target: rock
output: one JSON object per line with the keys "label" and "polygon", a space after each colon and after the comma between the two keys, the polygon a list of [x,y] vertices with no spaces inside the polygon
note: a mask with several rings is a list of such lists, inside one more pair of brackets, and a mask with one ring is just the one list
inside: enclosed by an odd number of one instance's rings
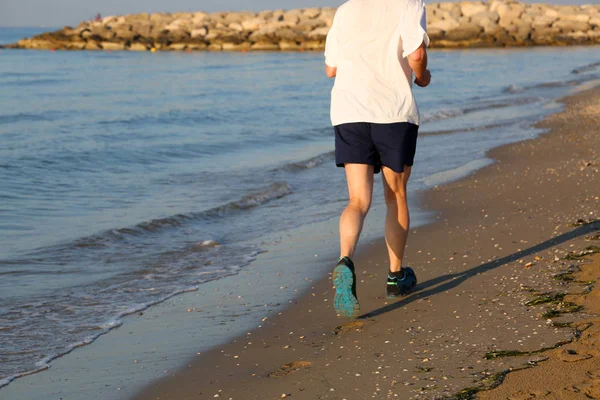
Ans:
{"label": "rock", "polygon": [[260,19],[265,20],[272,18],[274,13],[272,12],[274,11],[266,10],[258,13],[256,17]]}
{"label": "rock", "polygon": [[549,27],[555,22],[557,18],[545,15],[542,15],[542,16],[535,18],[533,22],[532,23],[532,27],[533,29],[537,29],[541,27]]}
{"label": "rock", "polygon": [[326,40],[326,37],[330,29],[329,27],[320,27],[322,28],[317,28],[310,32],[309,32],[308,36],[310,39],[317,40]]}
{"label": "rock", "polygon": [[564,20],[560,19],[552,24],[552,27],[559,28],[562,33],[577,32],[587,32],[590,28],[590,24],[586,22]]}
{"label": "rock", "polygon": [[251,49],[253,50],[264,51],[273,51],[278,50],[280,49],[278,44],[274,43],[266,42],[258,42],[251,45]]}
{"label": "rock", "polygon": [[233,43],[238,44],[242,42],[243,40],[242,36],[240,36],[239,32],[227,30],[217,29],[213,29],[203,38],[210,43]]}
{"label": "rock", "polygon": [[137,33],[133,31],[132,30],[130,25],[123,24],[113,27],[112,30],[115,35],[115,37],[121,40],[126,41],[133,40],[137,35]]}
{"label": "rock", "polygon": [[441,9],[437,9],[433,11],[434,17],[434,22],[437,18],[437,20],[454,20],[458,21],[462,17],[461,12],[459,7],[455,7],[455,8],[448,10]]}
{"label": "rock", "polygon": [[445,38],[447,40],[457,41],[477,38],[483,30],[480,26],[470,23],[462,24],[459,27],[446,31]]}
{"label": "rock", "polygon": [[320,16],[321,14],[321,9],[319,8],[306,8],[308,9],[304,9],[302,13],[302,16],[307,18],[310,19],[314,19]]}
{"label": "rock", "polygon": [[201,24],[210,19],[209,14],[204,12],[198,12],[194,13],[191,19],[194,24]]}
{"label": "rock", "polygon": [[86,46],[87,43],[82,41],[82,42],[70,42],[67,48],[70,50],[84,50]]}
{"label": "rock", "polygon": [[207,50],[208,46],[208,44],[201,42],[203,43],[191,43],[188,45],[188,49],[194,51],[200,51]]}
{"label": "rock", "polygon": [[312,19],[314,20],[302,20],[299,22],[295,28],[301,31],[306,32],[310,32],[318,28],[327,27],[325,28],[330,29],[326,26],[325,22],[317,19]]}
{"label": "rock", "polygon": [[516,21],[513,25],[516,29],[511,33],[517,42],[524,42],[530,39],[532,31],[532,27],[529,23],[520,21]]}
{"label": "rock", "polygon": [[287,51],[294,50],[298,50],[301,48],[300,47],[296,42],[286,41],[285,40],[279,42],[279,48],[282,50]]}
{"label": "rock", "polygon": [[544,15],[549,17],[553,17],[557,19],[560,15],[560,13],[556,10],[552,8],[548,8],[544,10]]}
{"label": "rock", "polygon": [[226,14],[223,18],[223,22],[226,24],[237,23],[241,23],[242,21],[250,19],[255,17],[257,15],[253,12],[249,12],[243,11],[241,12],[234,12],[226,13]]}
{"label": "rock", "polygon": [[463,16],[470,17],[474,15],[488,11],[488,6],[481,2],[462,2],[464,3],[459,3],[461,8],[462,14]]}
{"label": "rock", "polygon": [[600,45],[600,31],[596,30],[597,31],[588,31],[587,34],[589,38],[591,43],[599,43]]}
{"label": "rock", "polygon": [[444,30],[434,27],[429,27],[427,32],[429,37],[431,41],[436,41],[434,40],[442,39],[444,36]]}
{"label": "rock", "polygon": [[491,24],[483,26],[484,32],[487,35],[492,37],[496,39],[509,37],[508,33],[505,29],[500,26],[496,24]]}
{"label": "rock", "polygon": [[123,43],[107,42],[101,42],[100,45],[103,50],[114,51],[118,51],[126,49]]}
{"label": "rock", "polygon": [[583,22],[587,22],[590,20],[591,16],[588,14],[574,12],[572,13],[566,13],[560,14],[559,18],[560,20],[569,21]]}
{"label": "rock", "polygon": [[149,37],[151,34],[153,30],[153,26],[151,22],[149,21],[139,21],[141,22],[131,23],[127,22],[131,27],[131,31],[137,35],[145,37]]}
{"label": "rock", "polygon": [[176,19],[174,20],[164,27],[164,29],[171,31],[175,31],[179,30],[186,31],[190,31],[193,25],[192,20],[190,19]]}
{"label": "rock", "polygon": [[148,49],[149,48],[145,45],[141,43],[137,43],[137,42],[131,44],[128,49],[132,51],[147,51]]}
{"label": "rock", "polygon": [[157,26],[162,28],[167,25],[171,23],[174,19],[170,14],[166,13],[158,13],[150,15],[149,21],[152,25]]}
{"label": "rock", "polygon": [[91,34],[90,37],[98,41],[104,41],[108,40],[113,39],[115,35],[113,31],[111,31],[108,27],[101,24],[96,24],[91,26],[90,30]]}
{"label": "rock", "polygon": [[228,28],[236,31],[240,32],[244,31],[244,28],[242,24],[238,22],[234,22],[234,23],[229,24]]}
{"label": "rock", "polygon": [[321,10],[321,14],[318,18],[325,23],[327,27],[331,27],[334,17],[336,10],[332,8],[324,8]]}
{"label": "rock", "polygon": [[282,21],[286,22],[290,25],[296,25],[300,20],[300,15],[296,12],[291,12],[291,11],[283,15],[283,17]]}
{"label": "rock", "polygon": [[207,27],[203,27],[201,28],[195,29],[190,32],[190,37],[195,39],[196,38],[201,38],[205,37],[208,33],[208,29]]}
{"label": "rock", "polygon": [[310,41],[305,41],[299,44],[299,48],[302,50],[312,50],[310,51],[316,50],[320,50],[324,48],[325,44],[326,43],[322,40],[308,40]]}
{"label": "rock", "polygon": [[84,49],[87,50],[102,50],[102,49],[98,43],[94,41],[88,41]]}
{"label": "rock", "polygon": [[288,42],[300,42],[304,39],[304,35],[303,33],[299,31],[294,29],[287,28],[285,29],[281,29],[276,32],[276,36],[281,40]]}
{"label": "rock", "polygon": [[247,42],[242,42],[237,44],[233,43],[223,43],[222,46],[222,50],[225,51],[234,51],[249,50],[251,47],[251,43]]}
{"label": "rock", "polygon": [[244,30],[250,31],[254,31],[258,30],[263,26],[264,26],[266,22],[265,19],[258,17],[242,21],[241,24]]}
{"label": "rock", "polygon": [[177,29],[175,30],[168,30],[166,34],[168,42],[172,43],[181,42],[186,42],[191,38],[190,33],[182,29]]}
{"label": "rock", "polygon": [[117,20],[117,17],[115,16],[107,16],[102,19],[102,24],[106,25]]}
{"label": "rock", "polygon": [[432,28],[441,30],[445,32],[447,32],[451,31],[460,27],[460,24],[455,20],[451,19],[447,19],[445,20],[441,20],[431,24],[429,27]]}
{"label": "rock", "polygon": [[551,44],[555,41],[556,35],[561,32],[558,28],[546,27],[539,27],[532,31],[531,38],[533,42],[539,45],[547,45]]}
{"label": "rock", "polygon": [[187,48],[187,44],[185,43],[173,43],[168,46],[169,51],[170,50],[179,51],[185,50]]}
{"label": "rock", "polygon": [[571,32],[565,34],[566,38],[569,43],[576,44],[584,44],[590,40],[590,38],[587,33],[588,32]]}
{"label": "rock", "polygon": [[222,51],[222,44],[218,43],[211,43],[208,47],[207,49],[210,51]]}
{"label": "rock", "polygon": [[495,24],[499,21],[500,17],[498,13],[490,11],[485,11],[487,12],[482,12],[472,15],[470,21],[472,23],[481,26],[489,25],[490,23]]}

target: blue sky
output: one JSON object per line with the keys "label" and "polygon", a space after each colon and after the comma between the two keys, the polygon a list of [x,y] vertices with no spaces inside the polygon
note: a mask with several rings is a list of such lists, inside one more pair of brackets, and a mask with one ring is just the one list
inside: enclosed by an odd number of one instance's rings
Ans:
{"label": "blue sky", "polygon": [[[245,10],[284,9],[319,6],[337,6],[344,2],[340,0],[289,0],[285,1],[277,0],[94,0],[0,0],[0,26],[42,26],[57,27],[65,25],[76,25],[82,20],[91,18],[98,12],[104,16],[108,15],[144,12],[174,11],[206,11]],[[583,4],[598,1],[596,0],[547,0],[542,2],[560,4]]]}

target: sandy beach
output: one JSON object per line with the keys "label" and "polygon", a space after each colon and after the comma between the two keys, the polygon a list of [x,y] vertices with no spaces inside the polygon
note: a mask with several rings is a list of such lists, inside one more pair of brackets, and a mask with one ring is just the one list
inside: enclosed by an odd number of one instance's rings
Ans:
{"label": "sandy beach", "polygon": [[[199,356],[192,352],[187,366],[144,389],[134,399],[291,399],[433,399],[437,398],[462,399],[598,398],[598,347],[600,331],[588,327],[598,309],[597,291],[591,284],[600,274],[597,255],[591,265],[589,259],[599,246],[600,216],[600,135],[600,90],[596,88],[572,95],[565,100],[565,110],[547,118],[537,126],[549,131],[539,138],[494,149],[488,155],[497,162],[465,179],[425,192],[419,201],[436,214],[436,222],[413,231],[409,239],[406,262],[416,270],[420,282],[415,293],[396,302],[385,299],[386,253],[383,239],[363,244],[356,260],[359,296],[363,315],[354,322],[336,318],[332,305],[334,291],[330,279],[324,279],[277,316],[262,320],[262,326],[224,345]],[[561,370],[561,380],[550,378]],[[488,392],[479,390],[499,386]]]}

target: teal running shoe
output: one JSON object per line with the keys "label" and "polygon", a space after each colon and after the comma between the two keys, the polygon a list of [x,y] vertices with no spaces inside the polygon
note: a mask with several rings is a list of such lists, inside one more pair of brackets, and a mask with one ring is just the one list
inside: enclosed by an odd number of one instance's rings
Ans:
{"label": "teal running shoe", "polygon": [[387,280],[387,298],[394,298],[399,296],[403,296],[411,293],[417,284],[417,279],[416,275],[410,266],[401,268],[401,272],[403,272],[402,277],[397,276],[400,274],[395,274],[389,273]]}
{"label": "teal running shoe", "polygon": [[339,316],[353,318],[358,316],[360,312],[360,308],[356,293],[356,281],[355,268],[353,262],[347,257],[340,259],[333,272],[333,281],[336,291],[334,302],[335,309]]}

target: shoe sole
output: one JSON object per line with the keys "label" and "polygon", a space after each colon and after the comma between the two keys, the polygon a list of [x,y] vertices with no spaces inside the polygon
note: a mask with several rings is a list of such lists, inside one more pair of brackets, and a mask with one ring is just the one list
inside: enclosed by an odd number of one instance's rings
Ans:
{"label": "shoe sole", "polygon": [[346,317],[357,317],[360,312],[360,308],[358,300],[352,292],[352,290],[354,279],[352,271],[345,265],[339,265],[334,269],[333,276],[333,282],[336,289],[334,304],[335,309],[339,316]]}

